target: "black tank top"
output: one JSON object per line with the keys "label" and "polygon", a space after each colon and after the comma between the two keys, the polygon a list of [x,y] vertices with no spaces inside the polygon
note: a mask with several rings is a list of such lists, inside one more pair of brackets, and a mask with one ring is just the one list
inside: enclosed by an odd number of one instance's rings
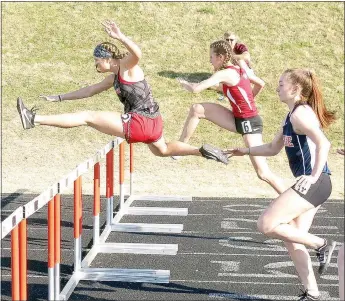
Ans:
{"label": "black tank top", "polygon": [[154,101],[151,89],[146,80],[144,79],[138,82],[128,82],[121,78],[120,73],[115,76],[114,84],[114,88],[122,104],[124,104],[124,113],[134,112],[147,117],[154,118],[160,115],[159,108],[158,104]]}

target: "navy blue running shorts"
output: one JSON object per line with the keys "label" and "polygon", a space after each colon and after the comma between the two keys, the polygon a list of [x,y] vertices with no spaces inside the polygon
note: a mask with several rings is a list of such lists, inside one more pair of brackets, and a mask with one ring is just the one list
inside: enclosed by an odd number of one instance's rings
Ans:
{"label": "navy blue running shorts", "polygon": [[315,207],[317,207],[322,204],[328,199],[331,194],[332,190],[332,185],[330,177],[330,175],[326,173],[321,173],[320,177],[319,178],[315,183],[311,185],[307,193],[308,194],[303,194],[294,188],[296,184],[295,184],[291,187],[297,194],[306,200],[310,203]]}

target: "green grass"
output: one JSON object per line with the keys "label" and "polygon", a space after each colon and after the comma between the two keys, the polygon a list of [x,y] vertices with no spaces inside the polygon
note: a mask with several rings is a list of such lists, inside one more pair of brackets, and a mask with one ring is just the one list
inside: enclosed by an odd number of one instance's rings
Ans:
{"label": "green grass", "polygon": [[[113,110],[121,112],[123,109],[114,92],[109,90],[90,99],[67,102],[60,104],[48,103],[38,99],[39,94],[56,94],[70,91],[100,81],[105,76],[95,73],[92,56],[93,47],[101,41],[110,40],[102,30],[101,21],[108,18],[115,20],[125,34],[131,37],[142,49],[143,57],[140,63],[152,88],[154,96],[159,103],[165,122],[165,137],[169,140],[177,139],[190,106],[194,103],[205,101],[217,102],[218,95],[210,91],[199,94],[192,94],[182,90],[175,78],[180,76],[197,81],[206,78],[212,71],[209,61],[209,44],[215,40],[220,39],[225,31],[234,31],[246,43],[250,50],[256,74],[265,80],[267,85],[256,101],[264,121],[264,138],[266,142],[272,139],[287,111],[286,107],[279,102],[275,90],[280,74],[288,67],[308,67],[315,70],[320,79],[327,107],[338,112],[338,119],[326,132],[334,147],[343,146],[344,134],[344,3],[272,2],[267,3],[253,2],[167,2],[127,2],[34,2],[28,3],[2,2],[2,105],[3,161],[8,168],[20,154],[20,141],[26,145],[36,141],[61,150],[56,151],[72,157],[74,153],[90,154],[89,145],[102,145],[110,138],[91,129],[82,128],[67,130],[39,127],[24,136],[15,107],[15,99],[20,95],[30,105],[38,105],[41,113],[53,114],[82,110]],[[197,145],[206,141],[224,147],[231,145],[242,145],[241,137],[224,131],[207,122],[202,121],[190,143]],[[38,156],[42,150],[35,145],[27,155]],[[149,163],[156,159],[152,156]],[[228,107],[226,102],[220,103]]]}

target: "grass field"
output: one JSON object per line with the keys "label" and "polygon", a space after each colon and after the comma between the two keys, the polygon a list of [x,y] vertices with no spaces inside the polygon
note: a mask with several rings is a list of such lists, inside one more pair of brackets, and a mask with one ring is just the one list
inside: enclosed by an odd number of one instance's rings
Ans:
{"label": "grass field", "polygon": [[[152,88],[154,96],[159,103],[165,122],[165,137],[168,141],[178,139],[189,108],[193,103],[206,101],[215,102],[228,106],[227,102],[218,102],[216,93],[209,91],[199,94],[192,94],[183,90],[175,79],[180,76],[197,81],[210,75],[209,43],[222,37],[224,31],[234,31],[250,49],[256,74],[265,80],[266,87],[256,100],[264,123],[264,140],[268,142],[273,138],[288,109],[279,102],[275,90],[279,76],[288,67],[309,67],[317,73],[321,82],[326,103],[331,110],[337,111],[338,120],[325,132],[333,145],[329,159],[334,183],[333,198],[344,198],[344,159],[335,154],[335,149],[344,145],[344,3],[272,2],[265,3],[179,2],[131,2],[127,3],[109,2],[34,2],[28,3],[2,2],[2,192],[30,191],[39,193],[66,174],[78,164],[88,158],[109,141],[110,137],[89,128],[62,129],[42,127],[23,132],[16,109],[16,97],[21,96],[29,106],[38,105],[40,109],[39,113],[53,114],[86,110],[113,110],[121,112],[123,108],[112,89],[88,99],[57,103],[47,103],[37,97],[41,94],[49,95],[68,92],[102,80],[104,76],[95,72],[92,51],[97,43],[109,40],[101,25],[101,21],[109,18],[116,21],[124,33],[132,38],[142,49],[143,57],[140,63]],[[235,158],[227,167],[197,158],[188,158],[175,162],[168,158],[155,158],[144,145],[136,145],[137,190],[145,193],[227,196],[243,195],[248,197],[275,196],[274,191],[267,185],[258,180],[248,158]],[[198,146],[205,142],[225,147],[243,145],[241,137],[216,127],[206,121],[202,121],[190,143]],[[290,184],[292,178],[283,152],[276,157],[269,159],[270,167]]]}

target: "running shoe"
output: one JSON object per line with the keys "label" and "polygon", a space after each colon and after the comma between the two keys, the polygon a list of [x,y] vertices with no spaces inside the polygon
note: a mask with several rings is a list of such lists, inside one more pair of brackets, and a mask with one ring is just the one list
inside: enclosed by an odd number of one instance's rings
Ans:
{"label": "running shoe", "polygon": [[324,273],[327,269],[330,263],[332,255],[336,245],[336,243],[335,241],[331,241],[331,243],[329,246],[328,244],[326,240],[325,239],[325,244],[321,247],[317,249],[316,250],[316,255],[318,260],[320,264],[318,271],[318,272],[320,275]]}
{"label": "running shoe", "polygon": [[211,159],[222,163],[227,165],[229,163],[227,155],[223,153],[221,149],[217,148],[207,144],[204,144],[199,150],[203,157],[204,157],[207,159]]}
{"label": "running shoe", "polygon": [[301,292],[303,293],[298,296],[299,297],[298,301],[311,301],[309,300],[315,301],[320,300],[318,295],[318,297],[313,296],[308,293],[308,289],[307,289],[303,292],[303,291]]}
{"label": "running shoe", "polygon": [[35,127],[34,121],[35,113],[37,109],[37,108],[34,107],[30,110],[26,108],[21,98],[19,96],[17,99],[17,109],[21,119],[22,125],[24,129],[29,129]]}

